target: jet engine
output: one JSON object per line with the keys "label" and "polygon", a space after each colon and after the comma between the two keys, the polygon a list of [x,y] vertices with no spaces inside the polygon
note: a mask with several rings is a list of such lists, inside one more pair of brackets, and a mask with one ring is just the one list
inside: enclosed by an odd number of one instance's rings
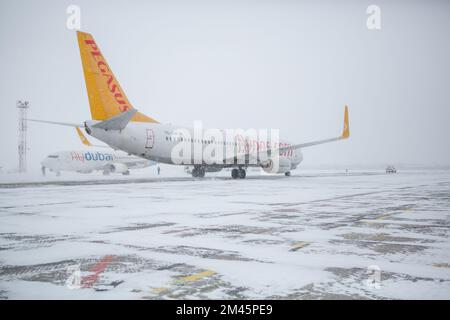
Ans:
{"label": "jet engine", "polygon": [[115,164],[110,164],[106,165],[104,171],[108,173],[118,173],[127,174],[129,171],[128,167],[124,164],[120,163],[113,163]]}
{"label": "jet engine", "polygon": [[261,163],[261,166],[266,173],[270,173],[274,174],[283,173],[289,172],[291,169],[291,162],[288,158],[284,157],[279,157],[278,164],[278,168],[276,165],[276,161],[272,160],[274,159],[269,159]]}

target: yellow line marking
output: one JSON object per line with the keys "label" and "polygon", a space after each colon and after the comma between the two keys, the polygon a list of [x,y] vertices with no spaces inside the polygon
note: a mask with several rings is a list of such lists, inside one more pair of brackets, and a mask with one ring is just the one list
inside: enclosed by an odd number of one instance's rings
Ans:
{"label": "yellow line marking", "polygon": [[299,242],[294,242],[292,245],[291,251],[296,251],[305,247],[309,245],[311,243],[304,241],[297,241]]}
{"label": "yellow line marking", "polygon": [[371,223],[376,223],[381,220],[384,220],[392,216],[394,214],[386,214],[382,215],[378,217],[371,220],[369,220],[363,219],[363,221],[370,224]]}
{"label": "yellow line marking", "polygon": [[[212,275],[216,274],[216,272],[211,270],[206,270],[187,276],[181,277],[177,279],[173,280],[171,284],[181,284],[186,282],[190,282],[197,281],[206,277],[212,276]],[[163,294],[167,293],[170,289],[169,287],[157,287],[151,289],[152,293],[157,294]],[[142,297],[145,298],[151,298],[149,297]]]}
{"label": "yellow line marking", "polygon": [[[371,220],[361,219],[366,223],[377,223],[377,220],[384,220],[394,215],[394,213],[390,213],[392,214],[385,214]],[[405,212],[410,211],[414,208],[411,208],[413,207],[404,209]]]}
{"label": "yellow line marking", "polygon": [[450,268],[450,264],[448,263],[434,263],[433,265],[434,267],[443,268]]}
{"label": "yellow line marking", "polygon": [[169,290],[168,288],[164,287],[160,287],[158,288],[153,288],[152,291],[153,293],[160,294],[165,292]]}
{"label": "yellow line marking", "polygon": [[180,283],[197,281],[203,278],[211,276],[217,273],[211,270],[206,270],[201,272],[187,276],[179,278],[175,280],[175,283]]}

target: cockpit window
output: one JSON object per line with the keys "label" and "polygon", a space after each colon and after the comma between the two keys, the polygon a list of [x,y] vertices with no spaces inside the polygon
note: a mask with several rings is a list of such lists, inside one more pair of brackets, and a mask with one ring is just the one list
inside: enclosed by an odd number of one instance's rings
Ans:
{"label": "cockpit window", "polygon": [[59,158],[59,156],[57,155],[49,155],[48,158]]}

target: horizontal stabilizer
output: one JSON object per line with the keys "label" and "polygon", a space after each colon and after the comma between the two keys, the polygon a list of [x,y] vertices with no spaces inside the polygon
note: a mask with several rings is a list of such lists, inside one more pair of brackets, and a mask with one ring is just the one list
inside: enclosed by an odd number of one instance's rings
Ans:
{"label": "horizontal stabilizer", "polygon": [[28,121],[43,123],[58,125],[74,127],[83,127],[84,125],[85,124],[68,123],[64,122],[48,121],[44,120],[30,119],[25,119]]}
{"label": "horizontal stabilizer", "polygon": [[129,110],[125,112],[111,118],[107,120],[97,123],[92,126],[94,128],[98,128],[106,130],[123,130],[131,120],[134,115],[137,111],[136,109],[129,109]]}

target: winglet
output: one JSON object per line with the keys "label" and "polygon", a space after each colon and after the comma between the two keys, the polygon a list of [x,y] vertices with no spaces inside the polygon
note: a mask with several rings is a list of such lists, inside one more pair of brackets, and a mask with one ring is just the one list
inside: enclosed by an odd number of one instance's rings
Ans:
{"label": "winglet", "polygon": [[342,134],[340,138],[342,139],[346,139],[349,138],[350,134],[349,125],[348,111],[348,107],[346,104],[345,108],[344,119],[344,126]]}
{"label": "winglet", "polygon": [[76,130],[80,138],[80,139],[84,145],[88,146],[92,146],[92,145],[82,132],[79,128],[80,127],[76,127]]}

